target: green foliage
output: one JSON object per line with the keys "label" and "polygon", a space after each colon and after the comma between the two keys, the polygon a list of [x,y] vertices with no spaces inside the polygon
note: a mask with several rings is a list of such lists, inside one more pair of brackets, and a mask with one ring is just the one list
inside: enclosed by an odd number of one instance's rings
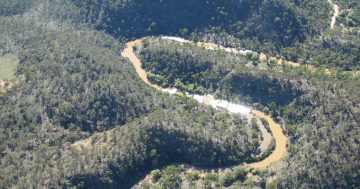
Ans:
{"label": "green foliage", "polygon": [[149,71],[147,74],[147,78],[148,78],[150,82],[161,85],[162,86],[167,86],[168,84],[168,82],[166,78],[160,75],[150,73]]}
{"label": "green foliage", "polygon": [[223,174],[220,178],[220,182],[221,186],[228,187],[232,185],[235,181],[236,179],[234,173],[231,171],[226,172],[224,175]]}
{"label": "green foliage", "polygon": [[168,166],[163,172],[163,176],[160,180],[160,184],[162,188],[167,189],[175,189],[180,188],[182,182],[181,178],[179,174],[180,173],[182,172],[182,168],[174,166]]}
{"label": "green foliage", "polygon": [[10,0],[12,1],[6,0],[0,0],[0,16],[10,16],[23,13],[27,10],[30,9],[34,2],[36,2],[36,0],[29,0],[25,1],[21,0]]}
{"label": "green foliage", "polygon": [[340,13],[338,18],[337,19],[338,24],[336,25],[340,25],[342,24],[350,28],[355,28],[359,29],[360,25],[360,4],[355,0],[340,0],[336,1],[340,7]]}
{"label": "green foliage", "polygon": [[[167,82],[168,87],[174,87],[191,92],[203,94],[204,93],[210,93],[215,94],[219,97],[228,99],[230,94],[229,92],[238,94],[238,96],[242,96],[241,100],[250,103],[259,101],[264,105],[271,103],[270,99],[276,98],[276,104],[284,104],[299,95],[299,92],[289,84],[287,76],[283,79],[278,79],[271,76],[267,76],[264,71],[257,67],[253,69],[248,68],[246,64],[249,60],[246,56],[238,55],[234,55],[221,51],[214,52],[201,48],[190,45],[179,46],[178,43],[154,38],[147,39],[153,44],[151,46],[143,47],[136,53],[141,57],[143,68],[154,74],[164,77]],[[268,69],[278,75],[277,67]],[[249,71],[257,73],[258,74],[250,74]]]}
{"label": "green foliage", "polygon": [[252,53],[250,59],[250,60],[255,61],[259,61],[259,54],[257,53]]}
{"label": "green foliage", "polygon": [[263,110],[264,113],[269,114],[269,108],[268,107],[264,107]]}
{"label": "green foliage", "polygon": [[251,122],[252,129],[253,127],[254,129],[258,127],[257,120],[257,118],[256,117],[252,117],[250,122]]}
{"label": "green foliage", "polygon": [[269,126],[269,124],[268,120],[264,119],[265,118],[260,118],[261,121],[264,126]]}
{"label": "green foliage", "polygon": [[189,182],[193,182],[197,180],[199,180],[200,176],[199,178],[199,173],[196,171],[191,172],[186,174],[186,178]]}
{"label": "green foliage", "polygon": [[[177,52],[172,51],[174,42],[161,42],[139,53],[144,62],[156,62],[154,71],[168,78],[180,78],[183,83],[192,83],[203,86],[210,93],[215,93],[219,96],[230,100],[244,99],[248,96],[251,96],[255,106],[279,120],[284,121],[292,143],[297,146],[290,146],[292,158],[288,160],[290,166],[288,168],[294,176],[282,177],[281,182],[275,183],[276,187],[311,186],[322,188],[338,184],[344,186],[348,186],[356,182],[354,170],[343,165],[353,162],[343,159],[344,164],[336,161],[337,153],[342,154],[348,158],[357,159],[354,155],[358,145],[352,145],[333,151],[328,149],[333,149],[331,142],[319,143],[319,139],[324,140],[329,137],[339,145],[354,144],[351,140],[357,135],[359,129],[354,129],[357,121],[355,116],[360,108],[355,104],[350,105],[349,101],[359,102],[359,78],[337,76],[336,80],[331,76],[323,74],[306,72],[303,68],[293,68],[285,66],[276,66],[270,67],[264,72],[255,67],[251,69],[241,66],[241,61],[235,66],[229,60],[238,56],[219,52],[208,54],[206,50],[190,46],[183,46],[177,47]],[[207,68],[199,72],[206,77],[196,80],[191,80],[192,76],[186,71],[207,63]],[[342,182],[344,175],[332,165],[323,163],[327,161],[338,162],[341,170],[351,175],[349,182]],[[229,185],[237,181],[230,174],[219,180],[224,185]],[[296,166],[305,166],[308,174],[312,174],[311,178],[301,173]],[[254,137],[252,142],[255,146],[260,142]],[[312,136],[310,140],[298,140],[303,137],[308,137]],[[308,154],[316,155],[318,159],[309,158]],[[335,123],[340,126],[334,128]],[[329,133],[334,133],[337,137],[335,137]],[[353,136],[345,138],[339,136]],[[324,174],[328,176],[314,176]],[[189,59],[190,56],[197,61]],[[324,171],[327,169],[332,171]]]}
{"label": "green foliage", "polygon": [[211,182],[215,182],[219,181],[219,177],[218,174],[212,173],[207,173],[204,178],[205,183],[206,181],[210,182],[213,181]]}
{"label": "green foliage", "polygon": [[181,81],[181,80],[177,78],[178,79],[175,79],[174,83],[174,87],[182,91],[185,91],[186,87],[187,88]]}
{"label": "green foliage", "polygon": [[245,167],[237,167],[239,168],[235,168],[234,173],[234,177],[237,179],[235,180],[245,181],[247,175],[247,171]]}
{"label": "green foliage", "polygon": [[161,171],[158,169],[156,169],[151,172],[152,178],[152,182],[154,182],[154,183],[159,181],[161,179],[162,175]]}
{"label": "green foliage", "polygon": [[260,120],[262,124],[266,129],[270,134],[271,132],[271,131],[268,120],[264,119],[265,118],[260,118]]}
{"label": "green foliage", "polygon": [[[359,167],[359,79],[351,77],[351,72],[359,68],[359,3],[354,0],[338,0],[341,10],[336,29],[328,30],[331,8],[327,2],[318,0],[300,1],[281,0],[277,1],[225,1],[221,0],[203,1],[88,0],[84,1],[76,0],[0,0],[0,56],[15,54],[20,58],[15,75],[22,75],[26,78],[6,93],[0,95],[0,131],[1,171],[0,182],[2,188],[129,188],[148,172],[174,162],[185,162],[203,167],[226,166],[250,160],[252,148],[258,141],[250,141],[250,130],[234,117],[205,108],[185,98],[166,97],[151,89],[138,79],[131,64],[119,55],[124,46],[123,41],[147,35],[166,35],[179,33],[185,37],[203,41],[213,41],[225,46],[242,47],[317,66],[351,71],[346,74],[335,74],[336,79],[320,72],[311,74],[300,68],[277,67],[274,62],[263,70],[244,66],[249,60],[245,57],[175,44],[169,44],[159,47],[152,40],[144,41],[143,49],[137,49],[145,61],[145,69],[155,74],[152,79],[167,86],[176,84],[184,90],[202,93],[213,93],[230,100],[257,103],[260,109],[265,106],[270,108],[275,117],[281,116],[290,139],[288,165],[278,180],[266,186],[276,188],[354,188],[359,185],[358,173]],[[180,186],[179,170],[172,168],[160,178],[163,187],[175,188]],[[80,150],[68,145],[92,135],[88,146]],[[218,177],[213,175],[204,179],[217,187]],[[234,174],[221,182],[229,184],[239,181]],[[147,187],[160,188],[159,184]]]}
{"label": "green foliage", "polygon": [[273,65],[275,65],[277,62],[278,61],[277,58],[273,57],[272,56],[269,60],[269,63]]}
{"label": "green foliage", "polygon": [[214,184],[217,184],[219,181],[219,174],[213,173],[207,173],[204,178],[204,183],[203,181],[204,187],[205,188],[212,188],[213,183]]}

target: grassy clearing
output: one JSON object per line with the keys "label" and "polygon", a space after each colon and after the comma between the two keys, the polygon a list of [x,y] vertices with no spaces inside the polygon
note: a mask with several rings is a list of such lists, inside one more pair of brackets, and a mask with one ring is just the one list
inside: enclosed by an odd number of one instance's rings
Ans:
{"label": "grassy clearing", "polygon": [[8,54],[1,57],[0,58],[0,80],[10,80],[15,78],[15,74],[16,68],[18,64],[19,60],[17,56],[12,54]]}

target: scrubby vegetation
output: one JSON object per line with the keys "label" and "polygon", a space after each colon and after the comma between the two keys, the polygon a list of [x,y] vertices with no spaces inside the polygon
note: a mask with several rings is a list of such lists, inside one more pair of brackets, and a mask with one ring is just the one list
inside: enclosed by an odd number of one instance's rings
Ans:
{"label": "scrubby vegetation", "polygon": [[166,186],[176,186],[174,188],[181,188],[179,187],[188,188],[255,188],[266,188],[266,179],[265,175],[270,173],[261,171],[252,171],[252,178],[246,178],[249,171],[246,167],[240,166],[230,169],[228,169],[224,172],[206,172],[206,170],[189,170],[185,169],[181,166],[169,166],[161,170],[154,170],[151,174],[151,181],[145,181],[139,185],[135,188],[172,188]]}
{"label": "scrubby vegetation", "polygon": [[340,24],[339,25],[343,24],[346,27],[359,29],[360,25],[360,4],[355,1],[337,0],[336,3],[338,3],[341,8],[339,18],[338,20]]}
{"label": "scrubby vegetation", "polygon": [[[28,147],[26,153],[20,151],[7,154],[3,157],[2,174],[3,185],[9,187],[15,184],[18,187],[26,186],[39,187],[66,187],[75,186],[81,188],[96,187],[116,188],[120,187],[127,188],[131,186],[148,171],[171,163],[178,162],[188,163],[203,167],[211,167],[226,166],[245,161],[251,158],[251,153],[258,147],[252,143],[252,136],[247,134],[251,132],[251,127],[242,117],[232,117],[225,112],[221,112],[199,106],[195,101],[185,98],[176,100],[171,97],[163,97],[163,102],[161,107],[144,117],[139,118],[121,127],[117,127],[107,132],[96,134],[88,139],[88,145],[78,146],[61,145],[47,139],[36,147],[32,149]],[[23,159],[21,165],[16,164],[18,158]],[[16,170],[10,168],[14,166],[19,166]],[[58,131],[53,128],[51,133]],[[16,175],[21,175],[18,181]]]}
{"label": "scrubby vegetation", "polygon": [[[284,67],[269,63],[256,61],[252,61],[252,55],[235,55],[222,51],[212,51],[189,44],[180,45],[171,41],[161,40],[151,38],[143,43],[145,44],[137,48],[139,56],[143,59],[143,67],[150,72],[150,80],[169,87],[175,87],[185,91],[199,93],[203,94],[208,93],[214,94],[221,98],[229,99],[229,97],[235,94],[240,98],[235,99],[243,102],[252,103],[258,102],[263,105],[269,106],[275,103],[282,105],[288,103],[303,94],[298,88],[296,82],[292,82],[287,75],[281,73],[280,71],[284,72],[291,71],[291,76],[296,76],[297,71],[290,67]],[[271,106],[276,110],[276,104]],[[270,75],[271,71],[274,75]]]}
{"label": "scrubby vegetation", "polygon": [[[321,72],[322,67],[353,71],[359,69],[358,8],[358,1],[337,1],[343,9],[337,26],[343,24],[345,29],[329,29],[331,6],[325,1],[253,0],[207,1],[162,0],[156,1],[134,0],[27,0],[0,0],[0,56],[14,54],[20,59],[14,76],[24,78],[5,93],[0,93],[0,188],[43,188],[62,187],[129,188],[154,168],[161,170],[160,186],[176,188],[179,184],[178,172],[183,170],[175,168],[162,169],[171,163],[187,163],[204,167],[233,165],[249,159],[258,146],[252,141],[251,129],[244,119],[231,116],[226,113],[203,107],[191,100],[163,95],[147,86],[139,79],[130,63],[119,55],[124,46],[124,41],[147,35],[177,35],[194,40],[211,41],[227,46],[244,47],[260,52],[264,52],[319,67],[318,73],[310,73],[300,68],[281,67],[258,62],[256,56],[245,57],[213,52],[199,48],[152,40],[147,47],[140,48],[138,52],[146,62],[145,68],[154,74],[152,80],[167,86],[174,86],[199,93],[210,92],[227,99],[244,101],[260,109],[268,110],[277,120],[285,123],[286,132],[292,138],[288,156],[285,161],[289,166],[277,172],[279,176],[271,183],[262,183],[273,174],[265,171],[255,186],[273,186],[287,188],[355,188],[359,186],[359,83],[359,78],[344,74],[330,76]],[[235,176],[237,172],[224,177],[211,174],[204,176],[204,185],[211,187],[223,185],[242,186],[251,181]],[[70,145],[81,140],[88,140],[89,145],[79,149]],[[197,175],[187,175],[186,180],[197,180]]]}
{"label": "scrubby vegetation", "polygon": [[[220,97],[233,101],[240,99],[249,103],[254,103],[253,106],[258,108],[268,106],[262,110],[267,111],[279,120],[285,123],[287,132],[291,139],[291,156],[287,160],[290,166],[286,170],[288,177],[281,176],[276,182],[277,187],[314,187],[318,188],[339,187],[356,187],[358,182],[342,182],[349,179],[354,181],[358,178],[359,159],[356,154],[360,148],[358,139],[359,131],[357,127],[359,123],[358,117],[360,112],[359,101],[359,77],[349,77],[335,78],[324,73],[320,70],[314,73],[307,72],[300,68],[292,68],[264,63],[256,63],[255,67],[252,61],[240,55],[232,55],[221,51],[206,53],[210,51],[190,44],[181,45],[174,42],[151,38],[137,48],[144,64],[144,68],[155,75],[164,79],[168,85],[177,87],[177,83],[182,83],[184,90],[195,88],[192,92],[215,93]],[[313,154],[317,159],[310,158]],[[353,166],[350,167],[344,166],[345,164]]]}

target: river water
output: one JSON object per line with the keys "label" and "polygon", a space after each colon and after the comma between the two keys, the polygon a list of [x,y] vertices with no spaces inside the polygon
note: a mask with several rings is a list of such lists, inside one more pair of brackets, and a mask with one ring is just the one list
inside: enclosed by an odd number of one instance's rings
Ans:
{"label": "river water", "polygon": [[[236,113],[248,115],[254,115],[258,117],[262,118],[268,121],[272,136],[274,137],[276,145],[274,151],[267,157],[261,161],[245,165],[252,168],[265,168],[272,163],[281,160],[286,153],[287,137],[283,133],[282,127],[274,121],[272,117],[264,113],[250,108],[242,104],[238,104],[230,102],[225,100],[219,99],[215,99],[213,95],[202,95],[192,94],[186,93],[185,95],[192,98],[196,100],[200,103],[211,106],[215,108],[223,108],[227,110],[232,113]],[[151,83],[147,78],[146,71],[142,69],[140,60],[133,51],[133,47],[138,44],[141,43],[142,39],[138,39],[127,43],[127,47],[123,51],[121,54],[123,57],[128,58],[135,68],[136,72],[143,81],[150,86],[160,91],[165,92],[172,94],[179,94],[178,90],[173,88],[169,88],[167,89],[157,85]],[[166,36],[167,37],[162,37],[163,39],[176,41],[182,43],[192,43],[198,46],[207,47],[208,49],[215,50],[219,49],[222,50],[226,49],[226,48],[216,44],[210,43],[206,43],[200,42],[196,43],[180,38],[176,37],[172,37]],[[231,49],[227,51],[233,52],[237,50],[236,49]]]}

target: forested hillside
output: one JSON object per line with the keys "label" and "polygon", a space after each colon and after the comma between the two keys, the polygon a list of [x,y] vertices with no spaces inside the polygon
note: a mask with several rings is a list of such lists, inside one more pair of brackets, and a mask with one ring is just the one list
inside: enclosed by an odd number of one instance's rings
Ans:
{"label": "forested hillside", "polygon": [[[344,77],[335,79],[321,71],[304,74],[304,69],[280,66],[269,62],[260,62],[256,60],[251,60],[252,56],[232,55],[225,52],[214,52],[189,44],[184,44],[151,38],[136,48],[144,64],[144,68],[152,73],[150,79],[156,82],[163,83],[167,86],[174,87],[190,92],[201,93],[214,93],[223,98],[234,101],[240,99],[249,103],[254,103],[254,107],[269,109],[272,115],[285,123],[287,133],[291,138],[291,147],[287,161],[290,166],[283,171],[288,177],[281,176],[275,182],[278,187],[287,187],[345,188],[358,186],[359,170],[359,160],[358,153],[360,149],[359,140],[359,121],[360,111],[359,100],[359,77]],[[346,180],[353,180],[350,182],[343,182]]]}
{"label": "forested hillside", "polygon": [[359,31],[356,20],[358,10],[356,1],[344,2],[343,6],[347,8],[342,11],[337,23],[343,23],[348,19],[353,29],[344,32],[335,27],[336,33],[329,31],[330,18],[332,13],[332,6],[326,1],[290,1],[286,0],[274,1],[267,0],[257,1],[244,0],[240,1],[205,1],[201,0],[193,1],[178,1],[162,0],[149,2],[141,0],[123,1],[99,1],[95,0],[79,1],[57,0],[50,3],[45,0],[32,1],[14,1],[4,3],[7,8],[1,11],[5,15],[18,14],[22,11],[29,10],[25,13],[30,20],[36,18],[35,22],[38,30],[40,25],[48,29],[56,30],[72,29],[83,27],[89,27],[93,29],[102,30],[117,38],[136,38],[142,36],[164,34],[176,34],[198,40],[214,41],[227,46],[241,46],[255,50],[266,52],[306,64],[312,64],[318,66],[331,66],[346,70],[359,69],[359,42],[356,37]]}
{"label": "forested hillside", "polygon": [[[47,137],[39,146],[32,149],[27,147],[25,151],[6,154],[3,158],[2,169],[5,173],[1,175],[3,187],[9,187],[14,185],[18,187],[30,186],[35,187],[67,187],[74,186],[82,188],[94,187],[99,188],[104,187],[108,188],[129,187],[133,184],[146,172],[175,161],[194,164],[200,166],[224,166],[250,159],[252,153],[257,146],[252,141],[252,136],[248,134],[251,127],[240,117],[231,117],[225,112],[220,112],[199,106],[195,101],[184,99],[177,100],[169,97],[162,97],[161,107],[149,114],[130,123],[116,128],[107,132],[97,134],[77,145],[70,145],[65,141],[65,145],[57,144],[61,138],[56,141],[47,141]],[[49,133],[55,133],[57,129],[50,129]],[[17,164],[19,159],[23,159],[21,164]],[[18,169],[12,170],[15,165]]]}
{"label": "forested hillside", "polygon": [[[276,172],[276,181],[265,180],[275,175],[267,171],[261,172],[263,180],[256,186],[286,188],[357,188],[359,184],[359,154],[360,80],[350,74],[346,75],[341,71],[356,71],[360,68],[359,15],[359,3],[355,0],[347,1],[337,0],[341,10],[335,29],[329,29],[332,8],[327,1],[309,0],[262,0],[258,1],[246,0],[194,0],[155,0],[0,0],[0,58],[10,55],[20,63],[11,65],[16,68],[12,86],[0,93],[0,188],[90,188],[130,188],[150,171],[175,163],[185,163],[202,167],[222,167],[254,160],[253,156],[259,145],[257,140],[260,136],[247,119],[207,107],[185,97],[169,96],[152,89],[139,79],[131,63],[120,55],[126,41],[150,35],[175,35],[198,41],[209,41],[232,47],[244,48],[315,66],[318,72],[310,73],[306,69],[273,65],[271,61],[261,63],[256,55],[246,57],[163,41],[152,38],[136,50],[144,62],[144,68],[153,74],[150,81],[166,86],[201,94],[210,93],[236,102],[240,101],[269,113],[282,124],[291,140],[288,147],[289,153],[284,162],[289,166]],[[325,67],[339,71],[335,76],[326,74]],[[169,186],[175,186],[171,177],[162,177]],[[239,177],[241,187],[244,180]],[[214,188],[220,185],[209,184]]]}

